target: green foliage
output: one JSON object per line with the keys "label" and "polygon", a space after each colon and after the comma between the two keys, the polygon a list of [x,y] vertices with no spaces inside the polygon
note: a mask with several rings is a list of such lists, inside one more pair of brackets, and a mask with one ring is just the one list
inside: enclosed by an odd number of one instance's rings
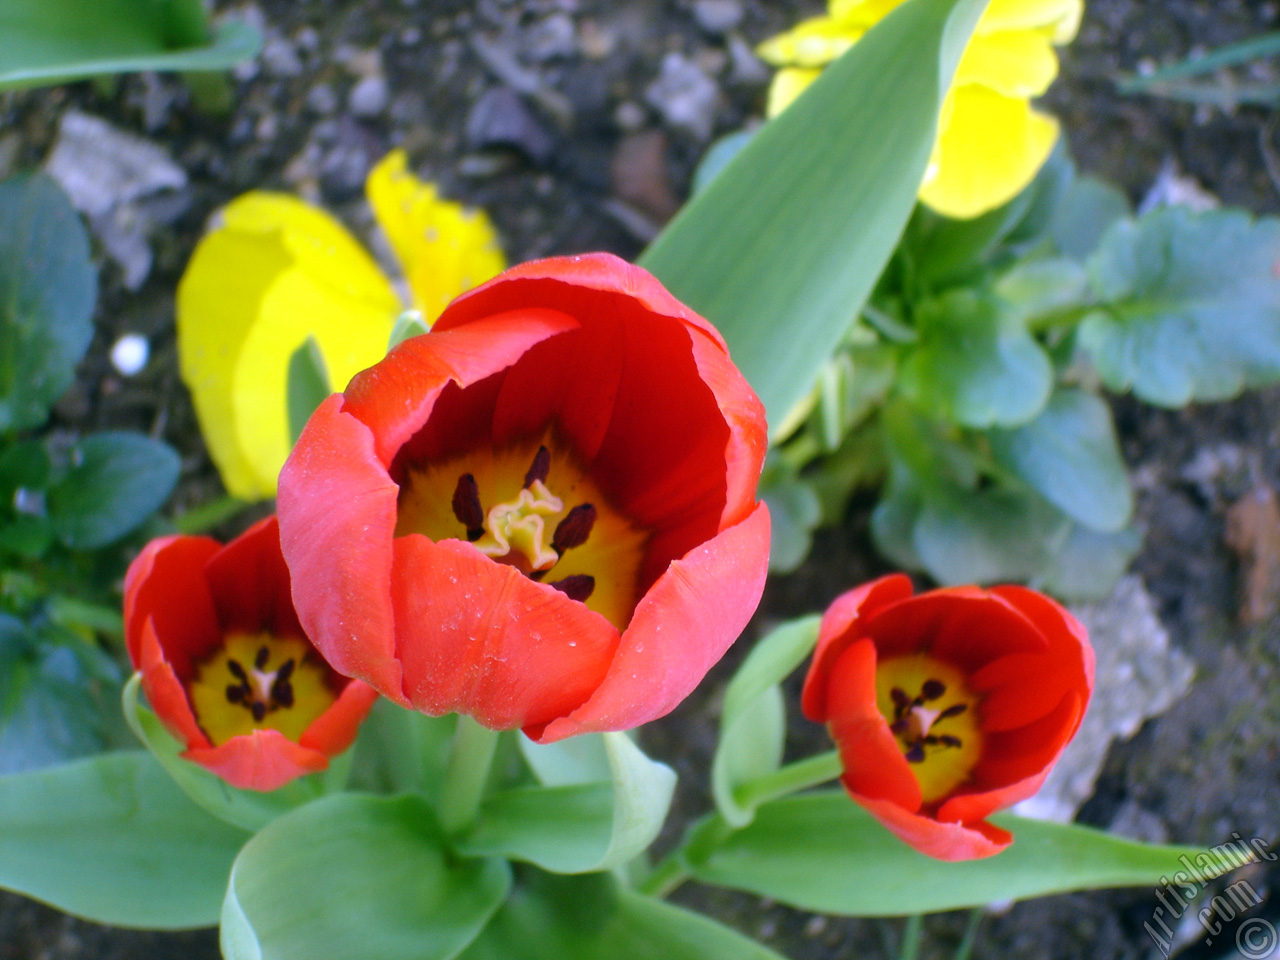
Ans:
{"label": "green foliage", "polygon": [[705,859],[691,859],[692,874],[699,880],[755,893],[805,910],[857,916],[892,916],[955,909],[1076,890],[1124,886],[1155,886],[1184,866],[1180,857],[1208,865],[1208,876],[1225,872],[1236,865],[1192,847],[1146,845],[1087,828],[998,815],[991,819],[1015,835],[1012,845],[994,857],[951,863],[934,860],[902,843],[844,793],[832,791],[791,797],[761,806],[751,824],[715,844]]}
{"label": "green foliage", "polygon": [[193,804],[145,752],[105,754],[45,770],[0,776],[0,885],[99,923],[163,929],[202,927],[216,922],[231,865],[247,834],[214,819]]}
{"label": "green foliage", "polygon": [[92,0],[6,0],[0,15],[0,89],[58,83],[96,75],[147,70],[166,71],[222,70],[255,55],[262,42],[256,31],[243,22],[229,22],[210,32],[201,0]]}
{"label": "green foliage", "polygon": [[318,343],[314,336],[310,335],[291,355],[288,363],[286,395],[289,434],[292,441],[296,442],[312,413],[332,393],[326,365]]}

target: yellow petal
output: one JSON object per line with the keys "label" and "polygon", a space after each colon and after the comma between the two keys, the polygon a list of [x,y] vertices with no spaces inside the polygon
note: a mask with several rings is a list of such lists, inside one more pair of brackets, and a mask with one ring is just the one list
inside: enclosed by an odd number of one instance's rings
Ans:
{"label": "yellow petal", "polygon": [[877,23],[901,4],[904,0],[830,0],[828,11],[831,16],[859,26],[864,30]]}
{"label": "yellow petal", "polygon": [[820,68],[837,58],[851,47],[865,32],[866,26],[840,18],[818,17],[803,21],[791,30],[773,37],[759,45],[756,52],[767,63],[780,67]]}
{"label": "yellow petal", "polygon": [[1059,45],[1070,41],[1074,36],[1083,12],[1083,0],[991,0],[976,28],[978,34],[1008,30],[1032,29],[1046,31],[1052,42]]}
{"label": "yellow petal", "polygon": [[776,73],[769,88],[765,114],[770,118],[779,114],[797,98],[822,72],[820,68],[784,68]]}
{"label": "yellow petal", "polygon": [[[326,214],[288,195],[254,192],[238,198],[223,211],[220,224],[200,242],[178,287],[177,326],[180,369],[192,397],[206,444],[229,492],[245,499],[272,497],[288,446],[285,383],[289,355],[314,331],[324,348],[334,337],[333,328],[373,324],[378,332],[367,331],[366,367],[380,358],[400,303],[372,260],[341,225]],[[246,385],[241,369],[248,353],[262,381]],[[296,339],[278,338],[272,344],[270,331],[287,325]],[[272,435],[271,444],[252,439],[259,434]],[[252,402],[236,394],[250,387]],[[340,365],[327,356],[332,374]]]}
{"label": "yellow petal", "polygon": [[1002,31],[973,37],[967,47],[957,68],[954,85],[981,84],[1009,97],[1024,98],[1038,96],[1045,91],[1057,75],[1058,59],[1046,35],[1035,31],[1023,29]]}
{"label": "yellow petal", "polygon": [[404,150],[393,150],[369,174],[365,189],[376,218],[400,261],[414,304],[428,324],[436,318],[447,304],[461,293],[499,274],[506,266],[492,225],[483,211],[467,209],[460,204],[438,198],[434,185],[418,180],[408,169]]}
{"label": "yellow petal", "polygon": [[963,219],[975,217],[1004,203],[1021,191],[1033,178],[1050,153],[1059,133],[1056,119],[1032,110],[1025,99],[1005,97],[979,84],[953,88],[948,98],[951,102],[935,151],[936,160],[919,194],[922,202],[945,216]]}

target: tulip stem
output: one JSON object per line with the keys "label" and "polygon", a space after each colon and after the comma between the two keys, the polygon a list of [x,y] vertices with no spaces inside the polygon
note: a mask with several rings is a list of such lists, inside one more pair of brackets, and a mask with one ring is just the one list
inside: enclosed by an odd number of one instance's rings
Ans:
{"label": "tulip stem", "polygon": [[742,785],[734,792],[735,799],[739,805],[747,809],[753,809],[764,803],[781,798],[802,790],[828,782],[840,776],[842,768],[838,750],[810,757],[782,767],[772,773]]}
{"label": "tulip stem", "polygon": [[484,727],[470,717],[460,715],[446,770],[438,804],[438,814],[441,825],[447,834],[456,834],[467,828],[474,822],[480,806],[500,733]]}
{"label": "tulip stem", "polygon": [[921,939],[923,917],[919,914],[907,916],[899,953],[899,960],[917,960]]}

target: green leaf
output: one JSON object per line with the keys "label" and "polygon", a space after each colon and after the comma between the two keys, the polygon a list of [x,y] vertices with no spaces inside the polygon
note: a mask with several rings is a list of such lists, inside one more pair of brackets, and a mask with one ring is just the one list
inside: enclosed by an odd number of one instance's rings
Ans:
{"label": "green leaf", "polygon": [[388,352],[406,340],[428,332],[429,328],[423,319],[422,313],[415,309],[403,311],[397,318],[390,335],[387,348]]}
{"label": "green leaf", "polygon": [[122,699],[126,720],[133,731],[173,780],[193,802],[210,814],[227,823],[250,832],[257,831],[279,816],[312,800],[343,787],[350,761],[349,753],[334,759],[327,771],[300,778],[279,789],[268,792],[235,789],[207,769],[180,757],[185,747],[171,736],[153,712],[139,703],[140,674],[135,674],[125,686]]}
{"label": "green leaf", "polygon": [[77,442],[70,450],[72,469],[49,488],[47,495],[48,513],[56,535],[68,546],[80,549],[94,549],[115,542],[153,515],[167,499],[177,480],[180,464],[178,456],[167,444],[136,433],[111,431],[92,435]]}
{"label": "green leaf", "polygon": [[1126,572],[1142,545],[1142,533],[1131,527],[1111,533],[1100,533],[1072,524],[1066,534],[1051,545],[1048,560],[1030,580],[1030,586],[1069,601],[1100,601],[1106,599]]}
{"label": "green leaf", "polygon": [[953,863],[932,860],[900,841],[844,793],[824,792],[792,797],[762,806],[752,824],[727,838],[702,861],[691,863],[696,878],[705,882],[752,892],[805,910],[854,916],[894,916],[956,909],[1077,890],[1132,886],[1154,886],[1176,871],[1186,869],[1182,856],[1217,876],[1241,861],[1192,847],[1143,845],[1089,828],[998,815],[991,820],[1014,834],[1013,845],[994,857]]}
{"label": "green leaf", "polygon": [[500,911],[471,946],[459,956],[459,960],[783,960],[780,955],[730,929],[707,918],[674,905],[626,890],[608,875],[557,877],[529,871]]}
{"label": "green leaf", "polygon": [[379,699],[362,725],[353,749],[354,757],[351,779],[352,788],[384,793],[411,792],[421,795],[434,804],[444,777],[448,754],[455,735],[457,715],[452,714],[434,718],[399,706],[385,699]]}
{"label": "green leaf", "polygon": [[222,70],[256,54],[262,42],[256,30],[241,22],[224,23],[209,35],[206,18],[198,0],[156,0],[142,4],[134,0],[95,0],[88,4],[75,0],[6,0],[0,19],[0,89],[70,81],[94,75],[145,70],[172,71]]}
{"label": "green leaf", "polygon": [[760,499],[767,503],[771,517],[770,570],[776,573],[790,573],[802,564],[811,547],[813,530],[818,526],[822,518],[821,504],[816,494],[806,482],[780,464],[767,465],[761,480],[758,493]]}
{"label": "green leaf", "polygon": [[755,811],[739,803],[734,794],[738,787],[771,773],[780,767],[783,755],[786,720],[780,685],[812,651],[816,643],[820,616],[811,615],[778,626],[757,643],[729,683],[725,693],[718,741],[712,764],[711,787],[717,808],[730,826],[741,827],[750,821]]}
{"label": "green leaf", "polygon": [[290,356],[287,377],[287,409],[291,441],[296,442],[312,413],[332,392],[324,358],[314,334],[309,336]]}
{"label": "green leaf", "polygon": [[1280,220],[1265,218],[1255,222],[1243,211],[1221,210],[1197,214],[1183,208],[1165,206],[1134,221],[1121,221],[1112,226],[1088,264],[1100,308],[1081,323],[1077,341],[1091,356],[1108,388],[1119,391],[1132,389],[1141,399],[1174,408],[1190,402],[1232,398],[1246,387],[1262,385],[1280,379]]}
{"label": "green leaf", "polygon": [[712,182],[715,178],[750,141],[756,131],[752,129],[741,129],[725,135],[719,138],[707,149],[694,172],[690,187],[690,195],[696,195]]}
{"label": "green leaf", "polygon": [[1035,327],[1037,317],[1080,305],[1087,300],[1088,279],[1084,268],[1074,260],[1063,258],[1048,258],[1020,262],[1002,275],[995,285],[995,293],[1013,307],[1016,316]]}
{"label": "green leaf", "polygon": [[501,861],[460,860],[450,854],[430,806],[420,798],[340,794],[314,802],[274,821],[248,842],[234,864],[222,914],[221,945],[225,960],[444,960],[455,956],[476,936],[505,899],[510,885],[510,869]]}
{"label": "green leaf", "polygon": [[660,830],[670,806],[676,779],[673,770],[646,757],[624,733],[605,733],[600,737],[609,764],[610,780],[605,782],[518,787],[494,793],[483,805],[474,827],[454,845],[462,852],[474,856],[498,856],[529,862],[556,873],[578,873],[609,869],[622,864],[646,850]]}
{"label": "green leaf", "polygon": [[[88,235],[69,200],[52,179],[42,173],[12,178],[0,184],[0,432],[41,426],[51,405],[72,383],[75,367],[87,349],[93,333],[91,318],[96,298],[97,278],[90,259]],[[0,46],[9,39],[0,13]]]}
{"label": "green leaf", "polygon": [[1117,532],[1129,522],[1133,509],[1133,494],[1115,433],[1110,408],[1098,397],[1081,389],[1058,389],[1037,419],[1013,430],[993,430],[988,436],[995,459],[1077,522],[1096,532]]}
{"label": "green leaf", "polygon": [[913,206],[934,142],[938,117],[955,65],[985,4],[980,0],[911,0],[892,12],[829,68],[783,113],[765,125],[703,191],[695,196],[642,256],[640,263],[657,275],[678,298],[712,321],[726,338],[735,361],[764,403],[771,422],[777,423],[809,392],[818,373],[856,317],[894,249]]}
{"label": "green leaf", "polygon": [[209,816],[189,801],[145,752],[107,754],[44,770],[0,777],[0,885],[96,922],[121,926],[174,929],[209,926],[216,923],[231,865],[247,834]]}
{"label": "green leaf", "polygon": [[1089,176],[1080,176],[1073,181],[1054,211],[1050,227],[1050,232],[1055,248],[1064,256],[1083,263],[1093,252],[1112,225],[1129,217],[1130,209],[1126,196],[1113,185]]}
{"label": "green leaf", "polygon": [[956,289],[919,305],[916,316],[921,340],[907,350],[898,384],[904,395],[931,414],[969,427],[1014,426],[1030,421],[1044,407],[1053,384],[1053,369],[1048,355],[1002,300],[967,289]]}
{"label": "green leaf", "polygon": [[522,735],[516,738],[521,753],[540,783],[547,786],[560,786],[599,783],[611,780],[611,766],[603,734],[586,734],[569,738],[550,744],[539,744]]}

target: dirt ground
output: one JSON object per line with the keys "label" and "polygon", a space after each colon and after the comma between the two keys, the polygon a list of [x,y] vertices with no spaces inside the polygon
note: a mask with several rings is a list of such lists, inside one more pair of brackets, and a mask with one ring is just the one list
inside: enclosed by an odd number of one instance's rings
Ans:
{"label": "dirt ground", "polygon": [[[759,114],[768,74],[750,54],[752,45],[821,6],[795,0],[493,0],[471,3],[436,0],[266,0],[218,9],[249,14],[267,33],[263,57],[234,73],[230,112],[214,116],[191,109],[187,88],[172,78],[143,77],[0,98],[0,174],[44,161],[66,109],[87,112],[160,145],[187,174],[187,186],[138,201],[154,261],[142,269],[137,242],[103,257],[97,336],[76,387],[57,409],[59,423],[72,428],[132,427],[155,432],[183,452],[179,507],[219,492],[177,374],[172,322],[174,285],[208,217],[220,205],[250,188],[284,189],[324,203],[360,231],[371,223],[360,194],[364,172],[393,145],[408,148],[413,166],[450,196],[486,207],[498,226],[510,261],[603,248],[632,258],[684,197],[693,165],[712,138]],[[1230,402],[1167,413],[1122,398],[1115,403],[1125,451],[1135,475],[1146,542],[1136,565],[1175,644],[1196,662],[1197,677],[1188,695],[1111,752],[1081,821],[1106,828],[1121,818],[1169,841],[1221,843],[1236,832],[1280,845],[1280,618],[1274,605],[1280,565],[1280,388]],[[1118,183],[1138,202],[1165,168],[1192,178],[1223,201],[1266,214],[1280,210],[1280,113],[1255,106],[1227,112],[1116,93],[1116,76],[1280,27],[1280,6],[1256,0],[1091,0],[1078,41],[1064,54],[1063,76],[1049,96],[1080,167]],[[1024,903],[983,919],[973,957],[1148,958],[1160,953],[1142,928],[1157,904],[1153,890],[1070,895]],[[165,936],[112,930],[76,920],[16,896],[0,894],[0,960],[202,960],[219,956],[213,931]],[[689,885],[675,899],[714,914],[796,960],[895,957],[901,923],[815,917],[739,895]],[[770,585],[760,622],[819,609],[843,589],[882,570],[868,545],[867,503],[854,510],[846,529],[822,534],[806,567]],[[674,825],[705,810],[717,691],[742,655],[733,651],[692,699],[645,734],[649,749],[683,774]],[[154,360],[140,376],[124,379],[106,361],[109,345],[125,331],[149,337]],[[950,957],[966,922],[959,913],[927,919],[922,957]],[[1251,914],[1280,922],[1279,870],[1249,875],[1264,902]],[[1194,960],[1237,956],[1228,938],[1210,944],[1192,931],[1180,956]],[[817,745],[816,733],[798,721],[795,742]],[[1260,64],[1253,73],[1274,79],[1273,65]]]}

